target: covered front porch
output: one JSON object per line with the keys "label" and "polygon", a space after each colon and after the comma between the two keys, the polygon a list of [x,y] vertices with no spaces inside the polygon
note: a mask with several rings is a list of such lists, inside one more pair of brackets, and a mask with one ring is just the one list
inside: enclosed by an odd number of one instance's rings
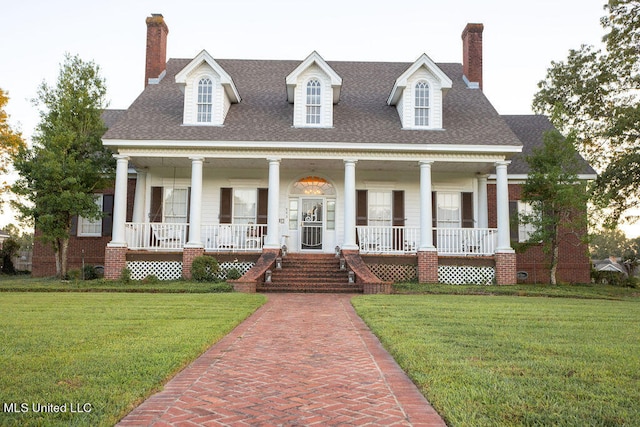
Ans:
{"label": "covered front porch", "polygon": [[[302,153],[281,152],[279,156],[240,158],[211,151],[170,156],[160,150],[143,155],[135,150],[117,156],[117,167],[112,239],[107,248],[106,277],[117,278],[124,267],[126,251],[171,252],[185,254],[183,264],[190,265],[186,253],[259,253],[265,250],[308,253],[333,253],[341,251],[354,251],[363,255],[413,255],[418,259],[420,281],[437,282],[438,256],[491,257],[496,259],[496,272],[501,268],[498,254],[505,254],[512,264],[503,283],[515,283],[515,255],[510,245],[508,180],[505,153],[477,154],[432,153],[428,156],[414,156],[389,160],[382,153],[360,152],[316,158]],[[135,169],[136,182],[132,221],[126,221],[127,180],[131,166]],[[489,199],[487,188],[495,183],[495,199]],[[495,225],[489,227],[490,215]]]}
{"label": "covered front porch", "polygon": [[[233,224],[201,224],[201,239],[205,252],[261,252],[264,245],[264,237],[268,234],[266,225]],[[358,252],[362,254],[396,255],[403,254],[417,254],[420,237],[420,229],[416,227],[386,226],[356,226]],[[497,245],[497,228],[433,228],[434,246],[439,255],[472,256],[494,256]],[[127,247],[132,250],[141,251],[182,251],[187,243],[190,225],[186,223],[139,223],[127,222],[125,233]],[[313,225],[303,228],[305,236],[301,245],[311,247],[320,243],[321,226]],[[281,234],[280,238],[281,246],[289,250],[289,235]]]}

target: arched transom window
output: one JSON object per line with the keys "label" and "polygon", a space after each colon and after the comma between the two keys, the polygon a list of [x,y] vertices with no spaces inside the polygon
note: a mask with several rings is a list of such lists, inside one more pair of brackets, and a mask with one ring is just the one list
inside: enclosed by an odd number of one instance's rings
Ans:
{"label": "arched transom window", "polygon": [[429,86],[427,82],[421,81],[416,84],[415,89],[415,98],[414,107],[415,111],[414,118],[414,122],[415,126],[424,127],[429,126],[429,110],[430,106],[429,91]]}
{"label": "arched transom window", "polygon": [[213,85],[211,79],[205,77],[201,79],[198,84],[198,95],[197,106],[198,110],[197,115],[197,123],[208,123],[212,122],[213,93]]}
{"label": "arched transom window", "polygon": [[316,79],[312,79],[307,83],[306,94],[306,124],[320,124],[321,104],[321,86],[320,82]]}
{"label": "arched transom window", "polygon": [[315,176],[308,176],[296,182],[293,186],[291,193],[293,195],[321,195],[330,196],[335,195],[335,189],[333,185],[323,178]]}

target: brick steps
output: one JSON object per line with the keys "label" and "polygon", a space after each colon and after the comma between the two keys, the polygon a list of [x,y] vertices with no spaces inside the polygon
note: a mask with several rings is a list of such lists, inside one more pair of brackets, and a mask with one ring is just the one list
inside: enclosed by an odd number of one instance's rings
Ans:
{"label": "brick steps", "polygon": [[348,283],[348,272],[340,269],[340,261],[332,254],[288,254],[282,261],[282,269],[273,269],[272,274],[272,281],[268,283],[258,283],[257,292],[302,292],[325,293],[363,293],[362,285],[354,283]]}

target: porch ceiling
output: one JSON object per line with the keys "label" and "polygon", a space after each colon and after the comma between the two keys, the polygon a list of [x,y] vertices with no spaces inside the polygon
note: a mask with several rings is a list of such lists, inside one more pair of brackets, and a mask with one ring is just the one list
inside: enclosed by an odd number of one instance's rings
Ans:
{"label": "porch ceiling", "polygon": [[[254,169],[261,169],[268,170],[268,161],[264,158],[205,158],[204,168]],[[488,174],[496,172],[493,163],[487,162],[462,162],[436,161],[432,166],[432,172],[455,172]],[[307,170],[311,172],[323,170],[344,170],[344,164],[342,160],[314,159],[282,159],[281,168],[286,169]],[[370,160],[359,160],[355,170],[382,171],[419,171],[419,165],[417,161]],[[191,168],[191,159],[182,157],[132,157],[131,162],[135,168],[155,168],[162,167]]]}

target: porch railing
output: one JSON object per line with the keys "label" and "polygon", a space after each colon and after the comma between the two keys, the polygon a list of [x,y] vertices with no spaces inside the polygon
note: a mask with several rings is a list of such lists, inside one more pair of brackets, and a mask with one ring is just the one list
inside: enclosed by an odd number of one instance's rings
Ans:
{"label": "porch railing", "polygon": [[146,250],[150,249],[161,250],[182,250],[187,240],[188,224],[180,223],[125,223],[125,236],[127,243],[129,249],[138,250]]}
{"label": "porch railing", "polygon": [[202,242],[204,243],[206,251],[233,252],[238,251],[242,252],[261,251],[264,243],[264,239],[266,235],[266,225],[250,224],[216,224],[212,225],[203,225],[201,230],[202,234]]}
{"label": "porch railing", "polygon": [[[180,223],[125,223],[125,235],[128,248],[135,250],[146,250],[181,251],[184,247],[188,240],[188,230],[189,224]],[[261,251],[266,233],[266,225],[244,224],[216,224],[214,225],[202,225],[201,230],[201,239],[207,251]]]}
{"label": "porch railing", "polygon": [[[481,228],[437,228],[433,230],[434,244],[439,254],[448,255],[494,255],[497,239],[497,229]],[[358,240],[361,253],[393,254],[417,252],[420,241],[420,228],[380,226],[357,226],[357,232]]]}
{"label": "porch railing", "polygon": [[420,230],[416,228],[396,226],[357,226],[357,235],[361,254],[362,253],[397,254],[406,253],[416,253],[419,242]]}

